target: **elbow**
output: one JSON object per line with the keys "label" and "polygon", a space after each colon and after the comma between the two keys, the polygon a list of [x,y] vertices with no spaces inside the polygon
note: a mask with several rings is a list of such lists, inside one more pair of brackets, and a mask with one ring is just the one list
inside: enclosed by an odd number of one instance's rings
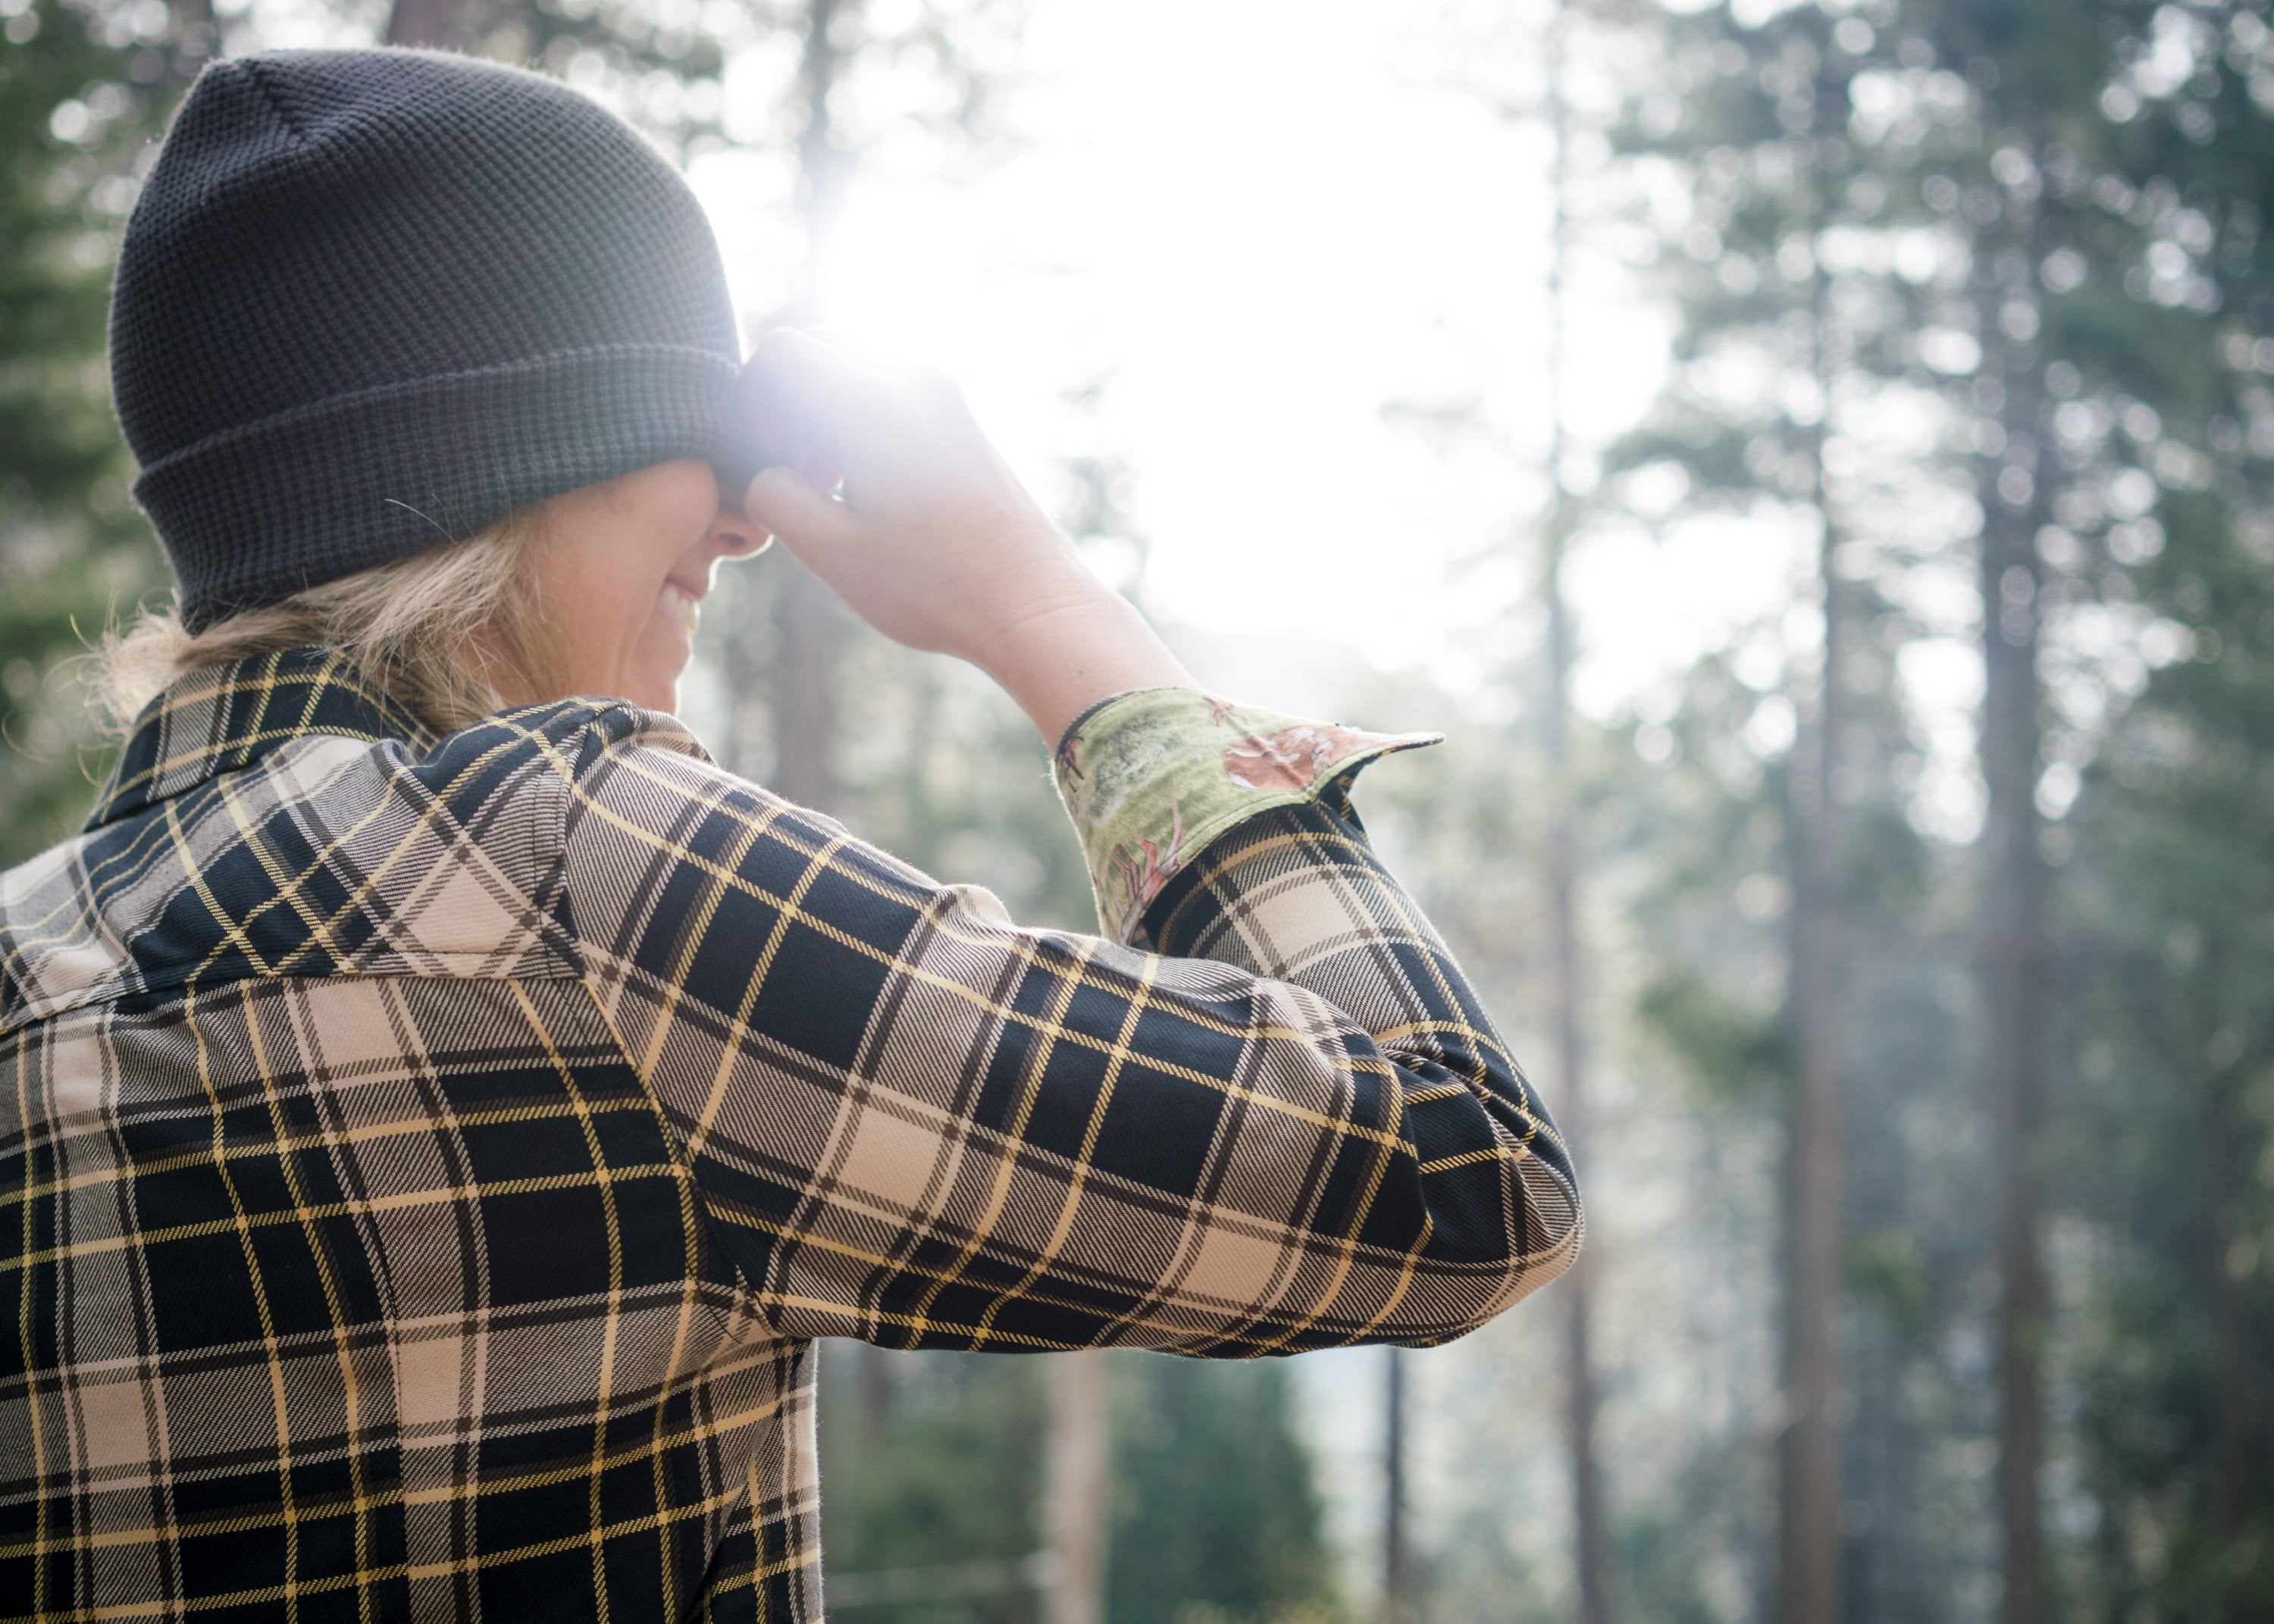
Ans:
{"label": "elbow", "polygon": [[1584,1212],[1568,1161],[1520,1153],[1504,1170],[1500,1200],[1431,1200],[1427,1238],[1416,1261],[1410,1298],[1387,1340],[1412,1347],[1447,1342],[1474,1331],[1568,1270],[1577,1259],[1585,1235]]}
{"label": "elbow", "polygon": [[1566,1272],[1576,1260],[1585,1237],[1585,1213],[1569,1162],[1559,1157],[1553,1163],[1537,1155],[1527,1155],[1517,1169],[1516,1184],[1521,1192],[1520,1245],[1511,1248],[1502,1289],[1497,1299],[1475,1323],[1480,1324]]}

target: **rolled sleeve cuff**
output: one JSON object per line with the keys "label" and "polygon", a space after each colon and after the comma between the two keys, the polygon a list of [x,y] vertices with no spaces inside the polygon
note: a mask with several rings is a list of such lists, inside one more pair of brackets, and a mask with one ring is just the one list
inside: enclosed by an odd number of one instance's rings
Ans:
{"label": "rolled sleeve cuff", "polygon": [[1138,689],[1111,697],[1078,717],[1058,745],[1054,777],[1084,850],[1104,936],[1126,944],[1138,935],[1144,911],[1171,878],[1231,829],[1267,809],[1316,799],[1329,786],[1389,753],[1441,742],[1442,734],[1371,733],[1225,702],[1187,688]]}

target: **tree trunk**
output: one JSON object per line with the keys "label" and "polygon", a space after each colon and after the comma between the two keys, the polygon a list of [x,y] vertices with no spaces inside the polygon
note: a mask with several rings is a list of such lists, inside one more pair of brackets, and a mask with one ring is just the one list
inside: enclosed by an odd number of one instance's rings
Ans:
{"label": "tree trunk", "polygon": [[2201,1115],[2206,1214],[2204,1257],[2213,1309],[2214,1439],[2211,1505],[2215,1548],[2220,1559],[2218,1624],[2258,1624],[2263,1572],[2270,1555],[2252,1544],[2253,1528],[2274,1484],[2267,1462],[2274,1446],[2267,1412],[2267,1370],[2255,1345],[2253,1291],[2231,1265],[2233,1250],[2243,1238],[2243,1209],[2261,1148],[2259,1133],[2240,1108],[2243,1080],[2212,1065],[2211,1084]]}
{"label": "tree trunk", "polygon": [[2046,1326],[2046,1291],[2039,1251],[2039,1168],[2045,1006],[2043,901],[2045,884],[2035,799],[2041,749],[2036,533],[2045,508],[2034,450],[2044,404],[2029,346],[2000,338],[1999,312],[2010,298],[2034,297],[2025,270],[2008,278],[1988,243],[1977,243],[1973,291],[1992,395],[1984,403],[2005,425],[2005,448],[1981,459],[1977,471],[1984,516],[1980,551],[1984,690],[1979,755],[1989,800],[1981,841],[1977,981],[1983,1011],[1983,1065],[1992,1132],[1995,1243],[2000,1292],[1997,1336],[2002,1407],[1998,1483],[2004,1556],[2003,1624],[2040,1624],[2044,1615],[2037,1480],[2044,1451],[2040,1362]]}
{"label": "tree trunk", "polygon": [[1110,1503],[1110,1433],[1105,1355],[1092,1350],[1053,1355],[1050,1360],[1050,1432],[1046,1469],[1046,1535],[1054,1570],[1045,1613],[1046,1624],[1105,1624],[1104,1581]]}
{"label": "tree trunk", "polygon": [[1844,1198],[1836,835],[1829,769],[1837,736],[1836,668],[1839,615],[1827,575],[1823,666],[1816,704],[1796,745],[1789,798],[1788,846],[1792,869],[1788,997],[1799,1054],[1788,1147],[1784,1312],[1784,1426],[1780,1450],[1780,1577],[1778,1617],[1781,1624],[1834,1624],[1840,1615],[1843,1489],[1837,1404]]}
{"label": "tree trunk", "polygon": [[177,26],[170,74],[184,83],[193,82],[206,63],[221,53],[220,23],[212,0],[176,0],[171,8]]}
{"label": "tree trunk", "polygon": [[[1559,583],[1569,503],[1559,497],[1549,566],[1548,637],[1550,674],[1548,771],[1557,804],[1548,838],[1548,883],[1554,947],[1553,1011],[1558,1071],[1557,1114],[1567,1144],[1582,1145],[1587,1128],[1582,950],[1577,910],[1577,844],[1568,749],[1569,680],[1573,654],[1570,612]],[[1565,1297],[1565,1433],[1570,1464],[1581,1624],[1610,1624],[1609,1560],[1595,1431],[1600,1401],[1592,1362],[1593,1249],[1584,1251],[1561,1282]]]}
{"label": "tree trunk", "polygon": [[433,48],[445,44],[462,7],[462,0],[393,0],[383,39],[388,45]]}
{"label": "tree trunk", "polygon": [[1394,1346],[1387,1348],[1385,1373],[1383,1605],[1384,1624],[1410,1624],[1417,1616],[1414,1573],[1408,1539],[1407,1508],[1407,1439],[1406,1350]]}
{"label": "tree trunk", "polygon": [[[1551,498],[1542,568],[1542,590],[1547,613],[1545,748],[1552,808],[1545,853],[1553,941],[1550,998],[1556,1045],[1556,1110],[1562,1132],[1577,1154],[1587,1133],[1583,946],[1578,915],[1579,851],[1569,745],[1570,673],[1576,652],[1570,614],[1562,582],[1562,565],[1576,519],[1575,504],[1564,487],[1562,467],[1567,449],[1562,393],[1564,307],[1571,244],[1570,106],[1563,85],[1570,6],[1558,4],[1549,19],[1545,54],[1547,108],[1552,136],[1550,252],[1547,294],[1549,332],[1545,384],[1551,417],[1547,457]],[[1594,1275],[1592,1247],[1579,1257],[1560,1282],[1565,1305],[1564,1410],[1581,1624],[1612,1624],[1608,1539],[1595,1432],[1599,1399],[1591,1358]]]}
{"label": "tree trunk", "polygon": [[[779,548],[772,566],[785,573],[776,601],[777,633],[771,696],[775,733],[775,789],[793,801],[830,811],[840,811],[834,766],[838,717],[838,675],[846,631],[844,613],[826,587]],[[856,0],[809,0],[802,44],[800,77],[806,113],[797,146],[806,244],[805,288],[792,314],[811,321],[821,315],[828,240],[840,206],[846,160],[835,143],[829,102],[842,60],[836,30],[858,10]]]}
{"label": "tree trunk", "polygon": [[772,786],[793,802],[835,813],[840,810],[834,767],[834,736],[837,729],[836,675],[843,643],[842,612],[828,588],[784,553],[773,565],[785,572],[776,598],[775,667],[771,680],[775,739],[775,781]]}
{"label": "tree trunk", "polygon": [[[1841,1613],[1845,1492],[1842,1455],[1841,1335],[1846,1182],[1844,1151],[1845,956],[1839,786],[1849,616],[1834,562],[1841,536],[1824,457],[1836,379],[1828,281],[1818,264],[1810,271],[1807,363],[1819,398],[1818,417],[1803,432],[1819,531],[1816,573],[1823,628],[1812,687],[1797,675],[1792,686],[1799,723],[1788,770],[1786,851],[1790,876],[1788,1009],[1796,1060],[1788,1143],[1783,1347],[1784,1428],[1780,1442],[1780,1624],[1834,1624]],[[1830,125],[1834,86],[1819,76],[1813,124]],[[1830,209],[1819,194],[1810,225],[1811,250],[1820,240]]]}
{"label": "tree trunk", "polygon": [[882,1348],[870,1342],[855,1342],[855,1349],[857,1413],[864,1443],[875,1444],[880,1438],[891,1410],[892,1384],[886,1353]]}

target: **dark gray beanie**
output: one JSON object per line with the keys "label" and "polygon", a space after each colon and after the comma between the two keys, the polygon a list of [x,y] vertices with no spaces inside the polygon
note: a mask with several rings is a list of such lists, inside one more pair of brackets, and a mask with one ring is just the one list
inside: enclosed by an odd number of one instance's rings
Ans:
{"label": "dark gray beanie", "polygon": [[113,292],[109,352],[117,413],[142,470],[135,488],[174,565],[184,617],[192,626],[466,536],[523,504],[681,456],[712,461],[732,501],[757,467],[735,381],[741,349],[716,241],[692,194],[669,164],[629,127],[586,97],[539,75],[437,52],[365,49],[262,53],[209,65],[182,105],[129,222]]}

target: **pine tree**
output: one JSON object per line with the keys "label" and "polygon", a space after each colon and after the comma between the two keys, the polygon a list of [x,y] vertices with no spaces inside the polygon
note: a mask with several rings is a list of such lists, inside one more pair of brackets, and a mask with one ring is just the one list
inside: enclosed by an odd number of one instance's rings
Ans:
{"label": "pine tree", "polygon": [[[1858,362],[1857,306],[1883,289],[1881,279],[1830,265],[1837,234],[1877,229],[1851,207],[1860,160],[1849,139],[1851,86],[1877,41],[1870,25],[1800,6],[1754,28],[1717,9],[1679,26],[1675,59],[1687,96],[1645,99],[1627,137],[1628,150],[1684,162],[1695,193],[1682,241],[1668,252],[1669,275],[1686,317],[1675,387],[1656,421],[1620,450],[1618,464],[1678,467],[1705,502],[1805,527],[1812,556],[1794,586],[1816,628],[1815,645],[1786,648],[1776,714],[1793,736],[1776,777],[1787,897],[1785,1024],[1792,1062],[1785,1193],[1782,1394],[1780,1402],[1778,1617],[1812,1623],[1839,1617],[1843,1598],[1842,1281],[1847,1221],[1846,1078],[1855,1049],[1847,974],[1847,822],[1874,761],[1849,761],[1859,665],[1849,650],[1868,606],[1841,577],[1853,492],[1841,490],[1830,452],[1872,380]],[[1751,397],[1731,396],[1715,380],[1734,353],[1770,370],[1772,382]]]}
{"label": "pine tree", "polygon": [[[2107,735],[2076,806],[2065,921],[2079,942],[2065,960],[2078,1090],[2072,1139],[2107,1149],[2063,1168],[2066,1199],[2107,1238],[2082,1332],[2080,1454],[2099,1521],[2073,1582],[2081,1616],[2259,1619],[2274,1605],[2274,1289],[2264,1261],[2274,1223],[2267,1169],[2274,1047],[2262,993],[2274,960],[2266,922],[2274,860],[2257,808],[2274,747],[2266,685],[2274,670],[2274,281],[2263,226],[2274,191],[2267,135],[2274,94],[2274,37],[2255,7],[2225,4],[2131,15],[2099,99],[2106,162],[2089,192],[2102,241],[2060,267],[2074,301],[2053,420],[2064,454],[2098,474],[2079,488],[2062,532],[2164,662]],[[2120,706],[2146,672],[2113,683]]]}
{"label": "pine tree", "polygon": [[1341,1614],[1309,1462],[1295,1432],[1289,1368],[1282,1360],[1225,1363],[1133,1356],[1116,1357],[1118,1505],[1108,1568],[1109,1612],[1114,1624],[1332,1624]]}
{"label": "pine tree", "polygon": [[156,587],[163,576],[146,525],[127,497],[132,469],[110,413],[103,356],[109,273],[120,229],[133,197],[132,157],[173,89],[175,65],[164,29],[151,40],[57,0],[33,0],[0,18],[0,563],[7,579],[0,609],[0,867],[50,844],[82,816],[102,764],[101,741],[90,728],[84,692],[63,663],[86,650],[113,613]]}

